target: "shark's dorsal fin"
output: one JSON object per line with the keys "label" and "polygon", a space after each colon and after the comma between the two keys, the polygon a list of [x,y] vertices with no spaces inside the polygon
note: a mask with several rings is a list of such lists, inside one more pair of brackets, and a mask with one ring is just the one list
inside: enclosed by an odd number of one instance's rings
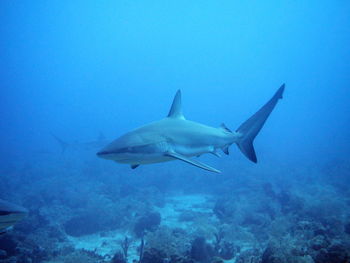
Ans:
{"label": "shark's dorsal fin", "polygon": [[181,90],[178,90],[173,100],[173,102],[170,110],[167,117],[172,118],[185,119],[182,113],[181,100]]}
{"label": "shark's dorsal fin", "polygon": [[221,173],[222,172],[210,166],[200,162],[196,160],[193,160],[181,154],[173,152],[167,152],[163,155],[167,156],[183,161],[190,164],[198,167],[205,170],[217,173]]}

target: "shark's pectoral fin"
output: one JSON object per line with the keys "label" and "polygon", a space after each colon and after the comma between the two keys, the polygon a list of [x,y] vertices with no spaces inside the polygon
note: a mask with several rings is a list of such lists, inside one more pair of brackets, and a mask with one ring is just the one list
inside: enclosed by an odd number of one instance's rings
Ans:
{"label": "shark's pectoral fin", "polygon": [[131,167],[132,169],[136,169],[139,165],[140,164],[132,164]]}
{"label": "shark's pectoral fin", "polygon": [[167,152],[163,155],[168,156],[185,162],[203,169],[209,171],[217,173],[221,173],[222,172],[212,167],[198,161],[194,160],[191,159],[183,155],[173,152]]}

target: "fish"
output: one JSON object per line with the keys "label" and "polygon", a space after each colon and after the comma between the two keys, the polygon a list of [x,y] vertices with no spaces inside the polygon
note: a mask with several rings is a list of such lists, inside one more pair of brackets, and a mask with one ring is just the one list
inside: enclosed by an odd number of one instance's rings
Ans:
{"label": "fish", "polygon": [[165,118],[145,125],[129,132],[116,139],[97,152],[97,156],[101,158],[114,161],[118,163],[129,164],[133,170],[140,165],[179,160],[211,172],[220,173],[221,171],[191,157],[197,157],[207,153],[213,154],[220,157],[218,150],[221,149],[225,154],[229,155],[229,148],[233,143],[237,144],[241,152],[252,162],[257,163],[257,159],[253,143],[254,140],[278,102],[283,96],[285,85],[284,83],[275,93],[269,101],[265,104],[253,115],[239,126],[237,130],[232,131],[223,124],[219,127],[213,127],[192,121],[186,119],[182,113],[181,90],[177,91],[168,114]]}
{"label": "fish", "polygon": [[76,141],[72,142],[68,142],[63,140],[59,137],[53,133],[51,133],[51,135],[59,145],[61,148],[61,153],[64,154],[68,148],[76,149],[81,150],[96,150],[101,147],[110,142],[110,140],[107,140],[103,133],[100,133],[97,139],[95,140],[90,141],[86,142],[80,142]]}
{"label": "fish", "polygon": [[3,233],[12,226],[16,224],[17,222],[21,220],[28,214],[28,210],[22,207],[0,199],[0,233]]}

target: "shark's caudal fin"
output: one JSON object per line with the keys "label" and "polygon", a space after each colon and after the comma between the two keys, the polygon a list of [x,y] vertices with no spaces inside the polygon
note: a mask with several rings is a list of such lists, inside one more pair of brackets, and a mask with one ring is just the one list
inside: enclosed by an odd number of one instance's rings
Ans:
{"label": "shark's caudal fin", "polygon": [[68,146],[69,144],[61,139],[54,134],[52,132],[51,134],[61,147],[62,153],[63,154]]}
{"label": "shark's caudal fin", "polygon": [[247,158],[256,164],[257,159],[253,145],[253,142],[256,136],[259,132],[263,126],[265,122],[277,103],[279,99],[281,99],[284,91],[285,85],[283,84],[277,91],[271,99],[258,111],[240,126],[236,131],[236,132],[240,133],[242,137],[240,139],[237,143],[238,147]]}

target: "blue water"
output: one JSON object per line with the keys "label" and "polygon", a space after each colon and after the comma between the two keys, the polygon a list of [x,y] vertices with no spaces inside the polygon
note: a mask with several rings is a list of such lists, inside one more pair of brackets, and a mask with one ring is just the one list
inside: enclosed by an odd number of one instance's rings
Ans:
{"label": "blue water", "polygon": [[[273,222],[289,222],[290,226],[286,231],[298,240],[293,227],[303,221],[332,228],[328,216],[338,219],[339,232],[322,235],[330,242],[325,251],[338,243],[349,253],[350,217],[350,164],[350,106],[349,86],[350,82],[350,1],[180,1],[1,1],[0,6],[0,106],[1,110],[0,127],[0,198],[25,206],[30,211],[29,216],[7,233],[9,239],[24,235],[35,244],[54,224],[62,236],[61,242],[53,233],[52,248],[43,246],[46,254],[33,259],[35,263],[53,260],[66,252],[53,253],[52,249],[67,241],[68,235],[63,226],[69,220],[82,214],[103,214],[104,221],[98,226],[94,222],[89,235],[104,231],[127,231],[137,244],[139,239],[132,230],[134,225],[114,219],[116,213],[134,223],[148,211],[167,207],[170,196],[209,195],[207,217],[216,217],[216,224],[247,228],[261,246],[255,256],[263,260]],[[254,142],[259,164],[250,163],[233,144],[230,154],[219,159],[212,155],[202,156],[200,160],[222,171],[222,175],[212,174],[179,161],[143,166],[133,170],[128,166],[97,158],[95,154],[101,148],[85,144],[97,140],[101,133],[107,142],[134,128],[166,116],[176,91],[181,88],[185,118],[216,127],[223,123],[233,131],[264,104],[284,82],[287,86],[283,97]],[[258,204],[275,202],[275,214],[262,224],[238,219],[226,220],[215,214],[215,202],[225,197],[228,203],[237,202],[235,213],[266,214],[267,208]],[[296,205],[283,214],[283,192],[291,199],[302,199],[303,206]],[[308,251],[309,259],[320,263],[323,254],[318,250]],[[52,133],[69,145],[63,153]],[[131,201],[142,203],[125,210],[117,206]],[[236,236],[227,241],[238,243],[243,254],[243,242]],[[186,236],[193,247],[198,236],[192,233]],[[29,256],[17,251],[14,256],[21,262]],[[201,259],[192,255],[195,262],[208,262],[209,258]],[[240,253],[236,255],[226,262],[237,262]],[[309,215],[304,214],[312,209],[322,212]],[[8,262],[10,256],[0,257],[0,261]],[[214,246],[214,241],[206,236],[206,241]],[[6,246],[0,239],[0,250]],[[161,225],[168,223],[163,216]],[[202,228],[215,223],[207,222]],[[16,243],[24,247],[19,238]],[[185,228],[179,220],[178,227]],[[123,215],[130,210],[132,215]]]}

